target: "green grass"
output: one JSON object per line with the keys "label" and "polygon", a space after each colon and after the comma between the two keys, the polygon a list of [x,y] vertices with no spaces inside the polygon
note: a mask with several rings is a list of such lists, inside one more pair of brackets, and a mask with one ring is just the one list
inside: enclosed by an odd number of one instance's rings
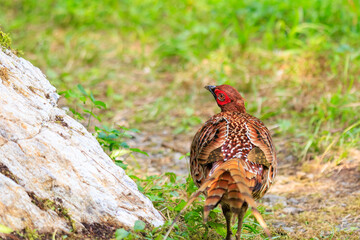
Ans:
{"label": "green grass", "polygon": [[23,54],[22,51],[16,50],[12,48],[12,41],[9,35],[9,34],[2,32],[0,27],[0,50],[9,50],[13,53],[19,56],[21,56]]}
{"label": "green grass", "polygon": [[[360,147],[359,103],[360,95],[360,21],[360,5],[358,1],[348,0],[292,0],[168,1],[142,0],[126,1],[71,1],[3,0],[0,6],[0,26],[4,32],[11,33],[12,45],[24,51],[24,56],[45,73],[51,82],[65,97],[60,103],[85,116],[96,115],[100,119],[86,117],[82,121],[95,133],[93,126],[114,125],[114,118],[120,114],[128,127],[138,129],[149,134],[155,134],[166,129],[175,135],[186,135],[190,139],[201,123],[218,110],[211,96],[202,86],[209,84],[232,84],[246,97],[248,111],[263,120],[273,131],[280,161],[290,154],[300,161],[308,160],[333,161],[339,164],[348,157],[349,150]],[[92,92],[95,100],[106,103],[107,109],[97,105],[88,97],[85,106],[79,94],[71,95],[79,83],[85,87],[84,91]],[[111,129],[103,130],[104,137],[113,133]],[[178,234],[189,234],[186,229],[181,229]]]}
{"label": "green grass", "polygon": [[9,49],[11,48],[11,39],[8,34],[4,33],[5,32],[0,31],[0,45],[2,48]]}
{"label": "green grass", "polygon": [[[152,229],[145,229],[137,230],[135,225],[133,232],[123,229],[119,230],[115,235],[118,239],[163,239],[167,228],[175,217],[185,205],[187,200],[196,188],[190,176],[186,177],[186,183],[183,176],[176,176],[174,173],[168,172],[158,176],[149,176],[142,179],[136,176],[130,175],[137,183],[140,191],[147,195],[154,204],[154,206],[170,219],[164,226]],[[195,201],[190,208],[185,211],[179,219],[169,237],[169,239],[223,239],[226,235],[226,228],[224,219],[220,208],[217,208],[210,213],[207,225],[203,221],[203,205],[204,197],[201,195],[201,201]],[[247,211],[244,219],[243,236],[245,239],[257,237],[261,240],[263,232],[259,224],[255,221],[255,217],[251,216],[251,211]],[[237,223],[232,228],[234,235],[237,230]],[[264,215],[266,210],[262,207],[258,210]],[[124,238],[118,237],[123,235]]]}

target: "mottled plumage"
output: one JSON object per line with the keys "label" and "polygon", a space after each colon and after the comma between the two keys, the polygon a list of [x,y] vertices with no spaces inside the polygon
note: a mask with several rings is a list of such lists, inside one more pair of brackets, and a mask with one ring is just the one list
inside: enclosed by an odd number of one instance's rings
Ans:
{"label": "mottled plumage", "polygon": [[[230,223],[231,214],[234,213],[238,215],[239,219],[239,231],[236,238],[240,238],[242,219],[249,205],[256,210],[256,204],[254,200],[261,198],[269,188],[273,181],[276,171],[276,156],[270,133],[263,123],[258,119],[246,113],[242,96],[233,88],[227,85],[219,86],[207,86],[207,88],[214,96],[218,104],[222,111],[211,118],[200,128],[194,137],[191,147],[190,162],[190,168],[193,179],[197,186],[204,189],[204,191],[207,196],[204,211],[205,220],[207,220],[208,213],[220,203],[222,206],[227,223],[228,230],[227,239],[231,238]],[[222,100],[227,100],[224,104]],[[258,213],[258,218],[261,218]]]}
{"label": "mottled plumage", "polygon": [[270,187],[273,182],[276,172],[276,155],[269,130],[266,127],[260,120],[246,113],[243,97],[233,87],[226,85],[208,86],[206,88],[212,93],[222,111],[210,118],[198,131],[195,135],[191,146],[190,159],[190,169],[192,177],[199,190],[193,195],[184,209],[193,202],[195,198],[203,192],[206,196],[204,211],[204,220],[207,221],[209,212],[213,209],[220,203],[227,223],[227,233],[226,240],[231,240],[231,235],[230,222],[232,214],[238,215],[238,231],[236,235],[236,239],[240,239],[243,218],[249,205],[252,209],[253,213],[269,237],[271,237],[265,222],[257,209],[255,200],[261,198]]}
{"label": "mottled plumage", "polygon": [[214,171],[214,163],[220,164],[223,162],[233,158],[238,158],[241,163],[247,172],[250,179],[255,178],[257,181],[254,186],[248,186],[254,188],[261,185],[260,189],[254,189],[254,198],[257,199],[263,196],[272,182],[275,175],[276,157],[270,134],[268,130],[260,120],[246,113],[236,112],[230,112],[226,111],[215,115],[204,124],[196,134],[192,143],[190,159],[190,166],[191,174],[197,186],[201,186],[210,173]]}

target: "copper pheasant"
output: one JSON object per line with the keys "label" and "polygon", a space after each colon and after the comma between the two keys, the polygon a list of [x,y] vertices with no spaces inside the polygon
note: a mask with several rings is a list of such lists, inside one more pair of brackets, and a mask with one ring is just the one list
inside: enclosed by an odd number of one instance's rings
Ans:
{"label": "copper pheasant", "polygon": [[271,237],[265,222],[256,207],[256,200],[263,196],[273,182],[276,172],[276,155],[271,136],[269,131],[261,121],[246,112],[243,98],[239,92],[229,85],[222,85],[218,86],[205,86],[211,92],[221,110],[221,112],[210,118],[198,131],[194,137],[191,147],[190,158],[190,169],[192,177],[199,190],[195,192],[184,209],[192,203],[197,196],[204,192],[206,196],[204,211],[204,220],[207,221],[209,213],[214,208],[220,203],[226,220],[227,230],[226,240],[231,240],[231,218],[234,213],[238,218],[238,229],[235,239],[240,240],[243,219],[249,205],[254,215],[268,236]]}
{"label": "copper pheasant", "polygon": [[190,168],[192,177],[196,185],[200,187],[199,191],[204,191],[207,197],[206,198],[204,210],[204,220],[206,221],[208,217],[209,211],[213,209],[220,203],[226,220],[227,228],[227,234],[226,239],[231,239],[231,235],[230,222],[232,214],[238,215],[238,231],[236,235],[236,239],[240,239],[243,218],[249,205],[251,206],[255,216],[263,227],[268,235],[270,235],[265,223],[257,210],[255,201],[263,196],[273,182],[276,172],[276,155],[270,132],[260,120],[252,116],[246,112],[243,98],[239,92],[229,85],[222,85],[218,86],[205,86],[213,95],[221,111],[208,120],[198,131],[195,136],[191,145],[190,162]]}

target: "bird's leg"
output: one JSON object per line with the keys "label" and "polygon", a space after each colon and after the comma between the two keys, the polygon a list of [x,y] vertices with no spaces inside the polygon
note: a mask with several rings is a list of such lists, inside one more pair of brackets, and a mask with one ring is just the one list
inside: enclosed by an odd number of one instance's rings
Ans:
{"label": "bird's leg", "polygon": [[223,204],[221,205],[223,213],[225,217],[226,221],[227,232],[225,240],[231,240],[232,231],[231,230],[231,216],[232,214],[230,210],[230,206],[226,204]]}
{"label": "bird's leg", "polygon": [[247,203],[244,203],[242,207],[241,208],[240,213],[238,215],[238,229],[236,235],[236,240],[240,240],[241,239],[241,235],[243,219],[248,207]]}

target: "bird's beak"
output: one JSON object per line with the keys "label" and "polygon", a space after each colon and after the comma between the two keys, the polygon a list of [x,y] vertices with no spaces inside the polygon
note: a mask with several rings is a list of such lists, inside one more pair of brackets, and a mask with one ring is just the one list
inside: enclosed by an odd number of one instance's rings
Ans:
{"label": "bird's beak", "polygon": [[206,89],[212,93],[212,94],[215,98],[216,100],[216,95],[214,91],[216,87],[217,86],[209,85],[204,87],[206,88]]}

